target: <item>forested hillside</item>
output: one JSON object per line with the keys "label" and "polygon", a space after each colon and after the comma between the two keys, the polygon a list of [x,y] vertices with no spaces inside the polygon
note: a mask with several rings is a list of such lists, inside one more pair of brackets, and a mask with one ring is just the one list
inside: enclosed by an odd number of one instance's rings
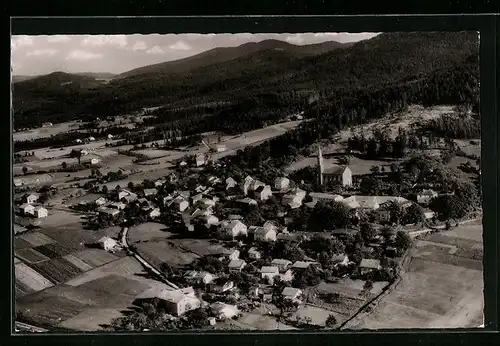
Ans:
{"label": "forested hillside", "polygon": [[[457,32],[453,33],[394,33],[382,34],[372,39],[359,42],[347,48],[334,50],[314,56],[306,56],[279,49],[263,49],[223,62],[195,68],[186,73],[168,74],[147,74],[114,80],[107,84],[76,89],[62,88],[54,83],[38,84],[37,88],[22,85],[38,79],[17,83],[14,92],[15,127],[27,126],[47,121],[55,122],[84,117],[90,118],[112,116],[150,106],[167,106],[156,113],[159,121],[168,127],[205,128],[212,130],[226,130],[238,123],[238,129],[247,129],[301,109],[311,114],[319,113],[313,100],[321,99],[321,114],[325,116],[342,115],[336,118],[337,125],[381,115],[381,108],[397,106],[417,99],[427,103],[471,101],[476,98],[478,85],[478,39],[476,33]],[[209,103],[217,106],[202,107]]]}

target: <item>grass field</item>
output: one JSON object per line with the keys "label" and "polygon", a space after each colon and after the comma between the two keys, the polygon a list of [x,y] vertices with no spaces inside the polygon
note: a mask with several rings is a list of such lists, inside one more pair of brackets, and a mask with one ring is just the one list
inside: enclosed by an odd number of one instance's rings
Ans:
{"label": "grass field", "polygon": [[[443,240],[448,245],[457,246],[457,252],[451,255],[446,247],[430,247],[427,242],[422,246],[417,246],[412,255],[408,270],[403,275],[402,280],[393,291],[388,294],[371,313],[352,323],[348,328],[357,329],[400,328],[452,328],[477,327],[483,323],[483,283],[482,260],[465,257],[475,255],[470,249],[482,250],[481,245],[476,239],[480,238],[482,231],[482,225],[467,224],[452,231],[447,231],[425,237],[423,241],[437,243]],[[457,234],[465,234],[470,238],[475,238],[467,243],[467,239],[456,237]]]}
{"label": "grass field", "polygon": [[122,314],[118,309],[114,308],[105,308],[94,307],[86,309],[80,313],[58,324],[58,327],[67,328],[72,330],[81,331],[85,332],[98,331],[102,330],[102,325],[109,325],[113,319],[120,317]]}
{"label": "grass field", "polygon": [[48,279],[33,269],[29,267],[23,263],[17,263],[15,266],[15,279],[23,285],[30,289],[34,291],[39,291],[49,287],[53,286],[53,283]]}
{"label": "grass field", "polygon": [[34,174],[32,175],[22,176],[18,176],[13,179],[15,184],[19,182],[20,184],[25,185],[45,185],[50,183],[54,180],[51,174]]}
{"label": "grass field", "polygon": [[93,268],[98,267],[118,259],[118,257],[112,254],[100,249],[96,249],[90,248],[92,249],[87,249],[76,253],[72,253],[73,256],[87,264]]}
{"label": "grass field", "polygon": [[147,241],[164,240],[169,237],[170,237],[171,233],[163,230],[167,228],[164,224],[149,222],[131,227],[128,232],[128,241],[132,244],[139,242]]}
{"label": "grass field", "polygon": [[143,149],[141,150],[137,150],[133,152],[135,153],[143,155],[144,155],[151,159],[155,158],[164,157],[170,155],[170,151],[158,149]]}
{"label": "grass field", "polygon": [[338,323],[342,323],[346,318],[344,315],[337,313],[321,308],[313,306],[305,305],[299,308],[293,315],[303,318],[310,317],[312,324],[320,326],[324,326],[326,320],[331,313],[336,317]]}
{"label": "grass field", "polygon": [[92,269],[92,266],[89,265],[78,258],[70,254],[71,255],[64,256],[63,258],[74,266],[78,268],[83,272],[87,271]]}
{"label": "grass field", "polygon": [[97,242],[105,233],[100,230],[100,231],[85,230],[80,223],[75,223],[71,224],[67,224],[58,228],[59,227],[54,227],[44,228],[40,231],[56,240],[61,244],[67,248],[73,251],[77,251],[81,250],[86,249],[85,244],[93,244]]}
{"label": "grass field", "polygon": [[71,129],[75,129],[79,126],[85,123],[69,122],[65,122],[63,123],[55,124],[49,127],[42,127],[30,130],[25,131],[13,132],[13,138],[14,142],[19,141],[31,140],[37,138],[43,138],[62,133],[70,131]]}
{"label": "grass field", "polygon": [[162,241],[157,242],[139,243],[135,245],[139,254],[154,267],[159,268],[163,263],[167,263],[172,266],[177,267],[181,267],[190,263],[199,256],[183,251],[176,247],[168,244],[168,242]]}
{"label": "grass field", "polygon": [[222,249],[225,248],[219,243],[213,243],[206,239],[172,239],[171,241],[176,245],[184,249],[186,249],[200,256],[205,256],[209,255],[220,254]]}

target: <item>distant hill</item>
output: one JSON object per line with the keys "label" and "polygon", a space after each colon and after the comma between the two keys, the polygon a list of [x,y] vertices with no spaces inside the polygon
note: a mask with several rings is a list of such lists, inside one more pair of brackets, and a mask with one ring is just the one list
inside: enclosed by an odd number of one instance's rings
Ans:
{"label": "distant hill", "polygon": [[79,73],[73,73],[76,75],[81,76],[85,76],[94,78],[98,80],[108,80],[113,78],[117,75],[116,74],[105,72],[83,72]]}
{"label": "distant hill", "polygon": [[[286,113],[287,107],[297,107],[308,99],[311,94],[320,94],[327,98],[341,94],[351,94],[361,90],[373,91],[426,79],[432,75],[438,76],[437,71],[446,70],[452,71],[458,66],[470,66],[473,74],[464,76],[463,86],[472,84],[468,79],[475,79],[477,71],[478,38],[475,32],[416,32],[412,33],[386,33],[336,50],[337,44],[330,42],[318,45],[296,46],[280,41],[269,40],[257,43],[248,43],[238,47],[214,49],[186,59],[144,67],[125,73],[105,84],[89,77],[59,73],[39,77],[14,84],[14,103],[15,119],[24,124],[46,121],[54,122],[87,116],[100,117],[134,111],[146,107],[167,105],[173,108],[187,108],[203,104],[225,102],[237,103],[243,100],[253,100],[256,108],[277,109]],[[198,117],[192,112],[185,116]],[[461,90],[461,94],[467,94],[468,90]]]}
{"label": "distant hill", "polygon": [[187,58],[146,66],[123,73],[117,76],[117,78],[125,78],[145,74],[162,73],[160,74],[179,73],[186,72],[200,67],[222,63],[239,58],[264,50],[276,50],[281,51],[293,57],[301,57],[321,54],[335,49],[348,47],[352,44],[344,44],[333,41],[309,45],[300,46],[277,40],[266,40],[259,42],[251,42],[235,47],[218,47]]}
{"label": "distant hill", "polygon": [[12,75],[12,82],[15,83],[32,79],[38,77],[36,76],[15,75]]}

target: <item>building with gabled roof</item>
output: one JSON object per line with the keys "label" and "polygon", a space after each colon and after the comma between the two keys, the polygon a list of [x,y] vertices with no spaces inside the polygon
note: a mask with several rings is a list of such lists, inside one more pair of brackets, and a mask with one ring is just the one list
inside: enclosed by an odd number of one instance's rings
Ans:
{"label": "building with gabled roof", "polygon": [[196,297],[192,288],[173,290],[161,286],[153,287],[140,294],[135,298],[138,300],[159,300],[166,310],[166,311],[175,316],[181,316],[186,312],[201,307],[201,300]]}

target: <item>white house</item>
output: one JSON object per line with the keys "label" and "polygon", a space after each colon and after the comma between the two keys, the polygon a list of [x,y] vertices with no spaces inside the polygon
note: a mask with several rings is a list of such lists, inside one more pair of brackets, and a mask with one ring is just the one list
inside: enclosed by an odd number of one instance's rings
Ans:
{"label": "white house", "polygon": [[224,249],[222,252],[222,257],[220,258],[226,258],[230,260],[235,260],[239,259],[240,251],[237,249]]}
{"label": "white house", "polygon": [[32,193],[30,194],[26,194],[23,196],[23,200],[25,203],[32,204],[38,201],[40,196],[38,193]]}
{"label": "white house", "polygon": [[91,164],[94,165],[95,165],[99,163],[99,159],[97,158],[92,158],[90,161]]}
{"label": "white house", "polygon": [[35,213],[35,206],[31,204],[25,203],[20,206],[20,210],[26,215],[34,215]]}
{"label": "white house", "polygon": [[272,191],[270,186],[268,185],[263,186],[261,185],[255,189],[254,194],[255,198],[262,201],[269,199],[272,195]]}
{"label": "white house", "polygon": [[288,178],[284,177],[279,177],[275,179],[274,184],[274,188],[278,190],[283,190],[289,188],[290,184],[290,180]]}
{"label": "white house", "polygon": [[210,176],[208,179],[208,183],[212,185],[213,186],[217,184],[221,183],[221,179],[217,177],[213,176]]}
{"label": "white house", "polygon": [[293,280],[293,272],[290,270],[286,270],[284,273],[280,274],[280,279],[284,282],[289,282]]}
{"label": "white house", "polygon": [[233,188],[236,186],[237,186],[237,182],[232,177],[228,177],[225,181],[226,185],[226,190]]}
{"label": "white house", "polygon": [[291,287],[285,287],[282,292],[283,297],[286,299],[291,300],[295,302],[301,302],[300,298],[302,295],[302,291],[299,289]]}
{"label": "white house", "polygon": [[113,239],[109,237],[105,236],[98,240],[98,245],[99,243],[100,247],[106,251],[109,251],[113,249],[117,246],[117,242]]}
{"label": "white house", "polygon": [[228,267],[229,271],[234,272],[239,272],[246,266],[246,262],[243,260],[240,259],[236,260],[231,260],[228,265]]}
{"label": "white house", "polygon": [[186,312],[201,307],[201,301],[196,297],[192,288],[173,290],[173,291],[160,286],[158,287],[154,287],[142,293],[135,298],[138,300],[147,300],[158,299],[169,313],[176,316],[181,316]]}
{"label": "white house", "polygon": [[215,200],[207,198],[201,198],[203,199],[199,200],[199,204],[204,208],[209,208],[214,207],[216,203]]}
{"label": "white house", "polygon": [[43,218],[48,216],[48,212],[47,209],[41,206],[38,206],[34,208],[34,216],[37,218]]}
{"label": "white house", "polygon": [[431,219],[435,216],[435,212],[429,209],[424,209],[424,217],[427,219]]}
{"label": "white house", "polygon": [[113,209],[121,210],[125,209],[126,206],[127,205],[121,202],[114,202],[110,204],[109,203],[108,208]]}
{"label": "white house", "polygon": [[152,189],[144,189],[143,191],[145,196],[147,197],[156,195],[158,192],[159,191],[155,188],[150,188]]}
{"label": "white house", "polygon": [[311,192],[309,195],[313,200],[314,201],[332,201],[339,202],[343,200],[344,199],[341,195],[324,193]]}
{"label": "white house", "polygon": [[273,259],[271,263],[274,266],[278,267],[281,272],[283,272],[287,270],[292,264],[292,262],[288,260],[284,259]]}
{"label": "white house", "polygon": [[431,189],[424,189],[424,190],[417,194],[417,202],[422,204],[426,204],[428,203],[434,198],[438,196],[438,193],[435,191]]}
{"label": "white house", "polygon": [[361,263],[360,264],[360,268],[361,274],[365,274],[376,270],[379,270],[381,266],[380,265],[380,260],[374,259],[362,259]]}
{"label": "white house", "polygon": [[163,186],[166,182],[167,181],[163,179],[160,179],[156,180],[154,184],[156,186],[154,187],[159,187]]}
{"label": "white house", "polygon": [[261,275],[261,278],[265,280],[271,284],[273,283],[274,279],[275,276],[279,276],[279,268],[274,266],[263,266],[260,271]]}
{"label": "white house", "polygon": [[267,227],[255,227],[257,228],[253,229],[254,237],[255,240],[261,242],[267,242],[276,241],[277,239],[277,233],[275,229]]}
{"label": "white house", "polygon": [[97,206],[101,206],[107,203],[107,199],[103,197],[99,197],[99,198],[94,201],[94,202]]}
{"label": "white house", "polygon": [[247,195],[250,190],[251,185],[252,185],[255,180],[255,179],[250,176],[247,176],[242,183],[241,189],[242,187],[242,193],[243,191],[244,195]]}
{"label": "white house", "polygon": [[134,193],[125,189],[121,189],[118,194],[118,200],[122,200],[124,198],[129,197],[131,196],[136,198],[133,200],[137,199],[137,195]]}
{"label": "white house", "polygon": [[149,217],[152,218],[157,218],[161,216],[161,213],[159,208],[155,208],[149,213]]}
{"label": "white house", "polygon": [[240,221],[238,220],[232,220],[230,221],[224,221],[221,223],[221,227],[227,237],[232,238],[236,237],[237,236],[246,236],[247,234],[247,226]]}
{"label": "white house", "polygon": [[83,150],[80,150],[80,154],[83,156],[85,156],[89,154],[89,151],[85,149],[81,149]]}
{"label": "white house", "polygon": [[81,139],[76,139],[75,142],[79,144],[83,142],[82,141]]}
{"label": "white house", "polygon": [[251,206],[255,206],[259,203],[257,201],[248,197],[245,197],[247,198],[237,200],[237,202],[246,205]]}
{"label": "white house", "polygon": [[347,266],[349,263],[349,259],[347,255],[343,254],[340,254],[332,256],[332,262],[333,262],[335,267],[340,266]]}
{"label": "white house", "polygon": [[214,147],[215,151],[218,152],[224,152],[226,150],[226,146],[223,144],[216,144]]}
{"label": "white house", "polygon": [[260,259],[261,257],[261,252],[259,251],[254,247],[253,247],[248,250],[248,257],[251,259]]}
{"label": "white house", "polygon": [[91,136],[87,139],[90,141],[95,141],[95,138],[92,136]]}
{"label": "white house", "polygon": [[181,212],[185,210],[189,207],[189,203],[187,200],[180,196],[176,197],[178,198],[175,198],[173,203],[176,209],[177,210]]}
{"label": "white house", "polygon": [[193,282],[197,282],[205,284],[208,284],[214,280],[214,279],[213,275],[207,272],[202,272],[194,271],[190,270],[192,271],[187,271],[184,276],[188,281]]}
{"label": "white house", "polygon": [[293,209],[300,207],[306,195],[306,191],[297,188],[292,191],[291,191],[283,196],[282,201],[283,204],[288,206]]}
{"label": "white house", "polygon": [[113,139],[113,135],[112,134],[108,134],[107,138],[110,140]]}
{"label": "white house", "polygon": [[206,159],[205,154],[201,153],[197,153],[199,154],[196,154],[195,161],[196,167],[198,167],[202,166],[206,163]]}

